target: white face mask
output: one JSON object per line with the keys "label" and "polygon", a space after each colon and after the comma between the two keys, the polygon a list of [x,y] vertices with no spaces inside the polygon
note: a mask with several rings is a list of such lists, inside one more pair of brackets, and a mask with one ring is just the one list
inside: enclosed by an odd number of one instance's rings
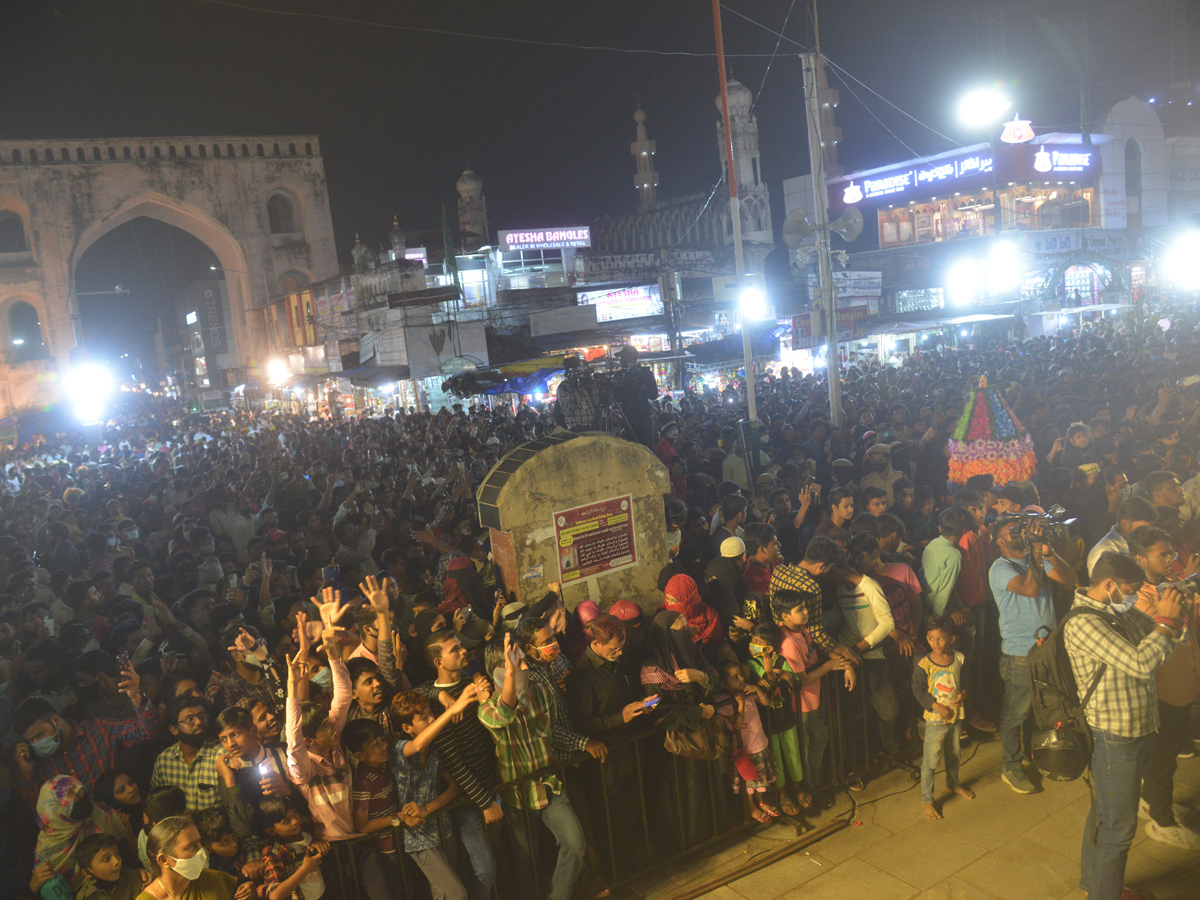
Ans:
{"label": "white face mask", "polygon": [[206,849],[202,847],[193,857],[186,859],[179,859],[171,858],[175,872],[189,881],[195,881],[208,866],[208,854]]}

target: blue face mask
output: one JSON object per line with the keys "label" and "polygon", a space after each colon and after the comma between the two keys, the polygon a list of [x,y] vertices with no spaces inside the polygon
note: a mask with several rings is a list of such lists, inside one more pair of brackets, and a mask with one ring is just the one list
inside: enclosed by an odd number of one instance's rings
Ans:
{"label": "blue face mask", "polygon": [[110,548],[115,548],[117,544],[117,540],[114,536],[107,539],[107,546]]}
{"label": "blue face mask", "polygon": [[139,538],[139,531],[135,529],[127,531],[125,536],[126,540],[131,543],[137,541]]}
{"label": "blue face mask", "polygon": [[1119,599],[1115,599],[1110,595],[1109,605],[1112,610],[1117,613],[1125,613],[1130,611],[1135,608],[1139,596],[1136,594],[1118,594]]}
{"label": "blue face mask", "polygon": [[53,735],[30,742],[29,746],[33,753],[40,758],[48,758],[54,755],[60,748],[62,739],[61,732],[56,728]]}
{"label": "blue face mask", "polygon": [[321,670],[311,677],[311,681],[323,690],[327,692],[331,691],[332,687],[332,672],[327,668]]}

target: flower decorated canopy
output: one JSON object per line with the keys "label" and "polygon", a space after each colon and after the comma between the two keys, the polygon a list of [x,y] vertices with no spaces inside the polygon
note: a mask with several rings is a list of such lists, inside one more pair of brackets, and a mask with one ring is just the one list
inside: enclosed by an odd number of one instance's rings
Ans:
{"label": "flower decorated canopy", "polygon": [[949,480],[952,488],[962,487],[970,477],[982,474],[992,474],[997,486],[1029,480],[1036,474],[1036,458],[1032,440],[998,391],[988,387],[986,377],[982,377],[978,387],[973,390],[951,436],[950,447]]}

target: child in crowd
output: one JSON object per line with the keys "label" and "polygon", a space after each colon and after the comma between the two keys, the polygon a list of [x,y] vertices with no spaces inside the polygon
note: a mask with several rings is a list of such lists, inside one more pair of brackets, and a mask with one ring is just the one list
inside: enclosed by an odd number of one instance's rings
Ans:
{"label": "child in crowd", "polygon": [[914,509],[911,521],[910,535],[915,546],[919,549],[923,549],[927,544],[938,536],[938,519],[933,489],[926,485],[917,485],[915,489]]}
{"label": "child in crowd", "polygon": [[220,807],[212,807],[200,811],[192,816],[201,837],[202,842],[209,855],[209,868],[249,880],[260,880],[263,866],[261,860],[248,861],[241,851],[240,841],[233,828],[227,811]]}
{"label": "child in crowd", "polygon": [[405,822],[404,849],[428,877],[435,898],[439,900],[466,900],[467,892],[448,860],[440,844],[438,822],[429,818],[450,802],[458,793],[457,786],[443,776],[439,755],[432,743],[441,731],[479,699],[478,686],[473,683],[467,685],[457,699],[435,720],[428,697],[417,691],[407,691],[395,696],[391,706],[392,720],[404,734],[391,747],[392,774],[395,780],[396,801],[401,807],[400,818]]}
{"label": "child in crowd", "polygon": [[145,870],[124,868],[118,840],[109,834],[98,832],[89,835],[81,840],[75,849],[75,860],[79,868],[84,874],[84,882],[76,895],[76,900],[134,900],[150,877]]}
{"label": "child in crowd", "polygon": [[758,712],[758,704],[768,702],[766,691],[758,684],[748,684],[742,664],[732,659],[726,659],[719,665],[723,684],[736,702],[736,710],[729,724],[739,743],[733,751],[734,764],[730,771],[734,792],[738,792],[743,783],[752,808],[751,816],[759,823],[765,823],[780,814],[780,810],[769,801],[768,792],[774,792],[776,785],[776,769],[768,738]]}
{"label": "child in crowd", "polygon": [[828,740],[828,727],[825,711],[821,701],[821,678],[830,671],[843,671],[847,689],[853,689],[856,682],[856,671],[851,661],[844,656],[831,656],[818,666],[818,656],[808,629],[809,609],[804,594],[793,590],[779,590],[772,599],[772,612],[781,634],[780,654],[795,673],[800,686],[802,768],[805,791],[816,798],[824,765],[824,755]]}
{"label": "child in crowd", "polygon": [[[752,679],[763,691],[760,709],[763,723],[769,736],[769,744],[774,761],[781,808],[785,815],[799,815],[798,807],[809,808],[813,799],[803,789],[803,768],[798,731],[795,714],[795,673],[787,660],[780,655],[782,636],[780,629],[771,623],[756,626],[749,643],[750,658],[748,663]],[[796,802],[788,792],[789,785],[795,794]]]}
{"label": "child in crowd", "polygon": [[186,814],[186,797],[182,789],[172,784],[151,791],[146,799],[143,810],[144,827],[139,833],[137,841],[137,849],[139,860],[145,868],[149,865],[146,847],[149,832],[158,822],[166,818]]}
{"label": "child in crowd", "polygon": [[975,795],[972,790],[961,785],[959,781],[960,739],[964,693],[961,687],[961,674],[965,658],[963,653],[953,650],[955,639],[953,621],[947,616],[929,616],[926,625],[926,641],[931,651],[919,660],[913,669],[912,688],[915,697],[925,711],[924,751],[921,769],[922,805],[927,819],[936,820],[944,818],[933,798],[934,776],[939,763],[944,757],[946,785],[951,792],[965,799],[973,799]]}
{"label": "child in crowd", "polygon": [[348,723],[342,737],[343,743],[357,761],[352,782],[352,813],[355,832],[363,833],[381,832],[377,842],[380,851],[390,863],[398,861],[394,836],[397,808],[394,784],[388,771],[389,747],[387,735],[377,720],[363,718]]}
{"label": "child in crowd", "polygon": [[266,835],[262,851],[264,900],[287,900],[298,890],[302,900],[317,900],[324,894],[325,884],[320,869],[321,861],[330,848],[328,841],[314,841],[311,835],[303,831],[300,815],[288,800],[273,795],[263,798],[259,811]]}

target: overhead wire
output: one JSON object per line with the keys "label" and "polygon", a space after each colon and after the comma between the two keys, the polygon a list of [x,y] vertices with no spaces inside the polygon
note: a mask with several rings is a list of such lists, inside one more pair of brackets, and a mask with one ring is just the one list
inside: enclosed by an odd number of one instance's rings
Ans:
{"label": "overhead wire", "polygon": [[[747,122],[752,117],[765,85],[772,66],[783,40],[792,40],[785,37],[784,33],[794,9],[796,0],[791,0],[784,22],[779,32],[775,33],[777,37],[776,43],[761,80],[759,89],[753,98],[747,118]],[[670,252],[679,247],[703,217],[705,213],[725,179],[725,170],[730,163],[727,159],[722,165],[723,175],[717,179],[704,204],[691,224],[683,232],[678,239],[666,252]],[[725,5],[721,4],[721,9],[729,9]]]}
{"label": "overhead wire", "polygon": [[[190,0],[194,2],[226,7],[248,12],[269,15],[322,20],[382,29],[530,46],[536,46],[597,52],[610,52],[634,55],[645,55],[673,57],[715,58],[715,52],[699,52],[679,50],[662,50],[650,48],[635,48],[579,44],[568,42],[485,34],[422,26],[380,22],[337,15],[296,10],[267,8],[226,0]],[[774,53],[741,53],[725,55],[736,58],[760,58],[773,57]]]}

